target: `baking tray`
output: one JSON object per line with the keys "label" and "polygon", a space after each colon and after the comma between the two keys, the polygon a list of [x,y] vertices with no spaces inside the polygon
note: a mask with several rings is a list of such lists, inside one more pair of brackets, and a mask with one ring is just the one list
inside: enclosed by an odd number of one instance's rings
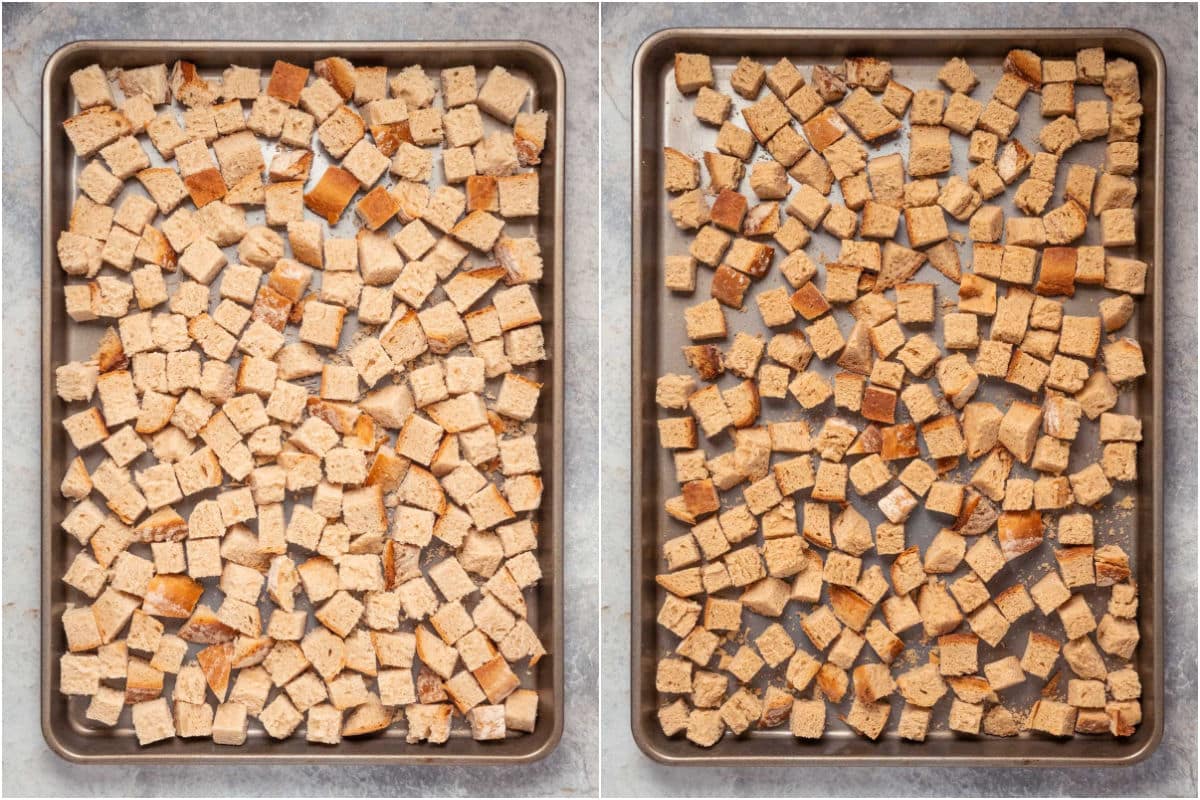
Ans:
{"label": "baking tray", "polygon": [[[1162,495],[1163,421],[1163,295],[1163,141],[1165,66],[1159,47],[1141,32],[1120,29],[926,30],[738,29],[666,29],[645,40],[633,65],[633,354],[632,547],[632,731],[639,746],[650,758],[671,765],[1082,765],[1097,766],[1131,764],[1146,758],[1160,742],[1163,729]],[[966,57],[981,79],[974,98],[989,96],[1005,53],[1013,47],[1031,48],[1044,57],[1073,57],[1078,48],[1103,46],[1108,56],[1122,56],[1138,64],[1145,110],[1141,135],[1137,257],[1152,265],[1146,293],[1128,327],[1141,342],[1150,374],[1122,395],[1116,412],[1138,414],[1145,422],[1136,483],[1120,486],[1109,501],[1131,494],[1135,509],[1108,518],[1097,514],[1097,543],[1117,542],[1129,552],[1140,591],[1140,645],[1134,658],[1143,686],[1143,721],[1132,738],[1076,736],[1063,742],[1029,734],[1012,739],[962,737],[946,728],[946,700],[940,703],[925,743],[901,741],[894,731],[901,703],[896,700],[885,732],[876,743],[859,736],[835,717],[848,711],[851,697],[829,707],[825,737],[815,742],[796,740],[785,726],[726,737],[709,750],[663,734],[655,716],[661,702],[654,681],[656,663],[678,640],[654,621],[664,592],[652,580],[661,567],[660,543],[687,530],[662,512],[663,499],[678,492],[671,457],[657,445],[655,380],[666,371],[691,374],[678,348],[686,343],[681,309],[707,297],[710,270],[700,269],[696,294],[670,296],[662,287],[661,266],[666,255],[685,253],[689,235],[676,229],[667,212],[661,172],[663,145],[697,156],[714,148],[716,130],[700,125],[673,83],[673,56],[678,51],[710,54],[720,91],[733,95],[735,122],[747,101],[728,90],[728,78],[741,55],[769,64],[786,55],[807,77],[813,64],[837,65],[844,56],[875,56],[893,61],[896,80],[913,88],[934,87],[936,70],[951,56]],[[808,418],[815,434],[823,414],[805,413],[791,401],[763,400],[764,419]],[[1036,151],[1036,133],[1043,123],[1034,98],[1026,98],[1016,136]],[[992,591],[1045,571],[1045,565],[1015,561],[991,582]],[[924,547],[940,526],[919,512],[907,523],[907,543]],[[820,229],[806,250],[818,262],[837,259],[837,241]],[[1103,139],[1073,147],[1067,161],[1098,164],[1103,156]],[[750,304],[744,315],[726,312],[733,330],[767,332]],[[1026,709],[1041,685],[1031,679],[1019,694],[1008,690],[1002,699],[1019,710]],[[914,280],[936,283],[939,299],[954,298],[950,281],[926,266]],[[812,649],[798,629],[797,604],[791,603],[781,619],[801,648]],[[1001,648],[1020,652],[1030,616],[1013,626]],[[903,133],[871,151],[871,156],[907,150],[907,116]],[[1072,454],[1071,471],[1099,449],[1081,436]],[[966,163],[966,137],[952,136],[956,172]],[[1094,306],[1095,295],[1081,290],[1066,312]],[[990,380],[985,398],[1005,402],[1008,387]],[[784,284],[776,270],[760,281],[759,290]],[[873,525],[883,518],[873,504],[858,504]],[[904,639],[923,659],[926,649],[911,630]],[[1096,586],[1085,593],[1092,608],[1102,610]],[[1082,243],[1099,243],[1094,221]],[[828,374],[835,370],[814,359],[809,368]],[[982,642],[981,663],[998,657]],[[1012,191],[998,201],[1010,215]],[[970,248],[960,247],[964,268],[970,263]],[[965,232],[965,225],[948,218],[952,231]],[[1061,169],[1055,197],[1060,199],[1065,172]],[[754,631],[766,623],[752,614]],[[728,449],[724,439],[708,452]],[[871,553],[863,566],[881,562]],[[752,686],[767,685],[761,674]]]}
{"label": "baking tray", "polygon": [[[565,78],[555,53],[537,43],[517,40],[396,42],[172,41],[79,41],[63,46],[48,59],[42,80],[42,480],[41,722],[46,743],[61,756],[74,762],[168,763],[281,763],[510,765],[535,761],[552,752],[561,737],[563,721],[563,481],[563,210]],[[476,742],[459,716],[445,745],[405,744],[402,720],[378,735],[345,740],[335,747],[308,744],[300,734],[278,742],[254,724],[243,747],[217,746],[211,740],[174,738],[143,748],[137,744],[127,710],[116,728],[103,728],[85,718],[86,698],[69,698],[58,693],[58,656],[66,647],[59,619],[71,592],[59,579],[79,546],[59,529],[66,505],[57,489],[70,447],[61,426],[65,405],[54,393],[54,367],[70,359],[90,357],[103,326],[70,324],[63,305],[64,274],[57,264],[55,241],[68,222],[79,166],[61,125],[76,109],[67,79],[72,71],[96,62],[108,69],[189,59],[209,79],[231,64],[263,68],[265,76],[277,58],[304,65],[327,56],[345,56],[358,65],[386,65],[392,70],[418,63],[433,71],[470,62],[483,71],[500,64],[534,86],[524,110],[546,109],[550,117],[540,174],[541,214],[527,222],[515,221],[507,228],[519,235],[537,235],[545,266],[544,281],[533,287],[542,310],[547,356],[538,378],[546,384],[535,416],[544,484],[542,508],[535,520],[540,529],[538,555],[544,579],[528,598],[529,620],[549,652],[536,666],[517,669],[523,686],[539,692],[539,717],[535,732],[495,742]],[[351,211],[331,231],[338,236],[352,236],[357,226]],[[322,148],[315,148],[312,175],[319,175],[328,159]],[[247,212],[249,224],[261,224],[261,208]],[[344,342],[355,332],[348,317]],[[156,167],[159,155],[146,147]],[[207,587],[205,603],[215,588]]]}

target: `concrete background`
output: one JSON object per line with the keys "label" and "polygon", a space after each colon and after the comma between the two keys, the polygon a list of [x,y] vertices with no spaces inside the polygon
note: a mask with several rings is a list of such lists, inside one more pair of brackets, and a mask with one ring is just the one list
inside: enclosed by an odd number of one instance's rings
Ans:
{"label": "concrete background", "polygon": [[[606,379],[602,399],[601,462],[605,488],[602,499],[603,562],[601,620],[603,663],[602,778],[605,796],[740,796],[795,794],[828,796],[934,795],[989,795],[1196,796],[1196,366],[1196,6],[1128,6],[1059,4],[1031,5],[795,4],[643,5],[605,4],[602,9],[603,230],[602,345]],[[631,737],[629,705],[630,566],[629,526],[630,512],[630,200],[632,59],[638,47],[652,32],[671,27],[867,27],[1135,27],[1154,38],[1168,57],[1166,264],[1170,292],[1167,298],[1166,363],[1179,366],[1166,375],[1167,439],[1165,493],[1166,608],[1170,609],[1165,647],[1167,697],[1164,741],[1146,762],[1122,769],[840,769],[720,768],[686,770],[661,766],[641,753]]]}
{"label": "concrete background", "polygon": [[[597,793],[597,627],[598,570],[594,534],[597,527],[597,284],[596,153],[598,121],[596,6],[290,4],[208,6],[204,4],[72,5],[6,4],[3,11],[4,144],[3,397],[4,453],[3,644],[7,655],[3,678],[4,795],[55,796],[265,796],[514,795],[593,796]],[[60,46],[76,39],[211,38],[319,38],[327,40],[502,38],[537,40],[558,54],[567,74],[566,273],[566,438],[576,444],[566,452],[566,693],[565,732],[559,748],[542,762],[517,768],[271,767],[267,766],[138,768],[73,765],[53,755],[41,738],[38,709],[40,409],[40,277],[39,240],[41,73],[47,58]]]}

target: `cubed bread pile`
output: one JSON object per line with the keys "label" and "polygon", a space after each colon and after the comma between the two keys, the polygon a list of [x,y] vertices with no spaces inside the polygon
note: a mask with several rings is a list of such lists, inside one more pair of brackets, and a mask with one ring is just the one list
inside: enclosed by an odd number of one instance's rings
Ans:
{"label": "cubed bread pile", "polygon": [[537,291],[544,270],[537,238],[506,233],[539,215],[539,165],[548,113],[525,111],[532,86],[498,65],[482,76],[469,64],[430,75],[418,64],[396,71],[334,57],[306,66],[277,61],[268,74],[236,65],[211,78],[186,61],[110,71],[93,64],[70,75],[79,112],[63,124],[79,161],[79,195],[57,245],[71,324],[94,327],[99,344],[92,357],[56,366],[56,387],[71,455],[60,489],[70,506],[60,524],[74,556],[63,579],[74,597],[61,616],[67,647],[59,663],[61,693],[90,697],[85,717],[100,726],[117,726],[127,705],[141,745],[175,737],[209,737],[219,745],[242,745],[253,719],[274,739],[302,732],[308,742],[329,744],[406,723],[407,743],[445,743],[459,714],[477,740],[494,740],[535,729],[538,696],[521,678],[546,652],[528,618],[526,596],[540,580],[537,522],[542,493],[536,418],[545,350]]}
{"label": "cubed bread pile", "polygon": [[[1141,720],[1136,586],[1127,552],[1105,520],[1132,507],[1143,421],[1118,409],[1147,370],[1130,321],[1146,286],[1148,264],[1136,259],[1138,139],[1142,110],[1136,65],[1090,48],[1061,60],[1013,49],[989,88],[960,57],[946,62],[933,86],[904,86],[880,58],[848,58],[835,69],[815,65],[807,78],[785,57],[769,67],[744,57],[720,87],[707,54],[677,53],[675,84],[713,135],[703,153],[665,147],[663,173],[670,218],[693,238],[664,263],[665,289],[689,303],[680,321],[688,339],[677,369],[657,378],[658,439],[673,459],[679,493],[665,501],[659,621],[674,649],[656,666],[662,731],[710,747],[729,734],[787,725],[798,738],[815,739],[840,723],[872,741],[884,734],[919,742],[937,728],[968,736],[1132,734]],[[1014,137],[1022,107],[1045,120],[1028,148]],[[1102,164],[1071,157],[1076,144],[1106,138]],[[806,252],[817,230],[841,243],[836,257]],[[937,533],[915,544],[910,532],[931,526]],[[1009,198],[1019,214],[1006,218],[1000,200]],[[952,153],[957,138],[968,162]]]}

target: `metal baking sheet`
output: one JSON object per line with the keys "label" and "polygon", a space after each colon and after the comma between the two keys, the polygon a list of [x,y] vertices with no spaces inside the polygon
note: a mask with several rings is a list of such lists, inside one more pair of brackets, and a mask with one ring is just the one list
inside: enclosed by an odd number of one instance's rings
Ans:
{"label": "metal baking sheet", "polygon": [[[553,52],[531,41],[484,41],[368,42],[93,41],[65,45],[50,58],[43,73],[42,326],[42,572],[41,713],[43,733],[51,749],[76,762],[169,763],[225,762],[509,765],[536,761],[555,749],[563,724],[562,509],[563,397],[563,263],[564,73]],[[445,745],[406,744],[403,718],[378,735],[345,739],[336,748],[306,743],[302,731],[283,741],[273,740],[255,723],[243,747],[218,746],[206,739],[171,739],[142,748],[137,745],[128,710],[115,728],[105,728],[85,718],[87,698],[60,695],[58,658],[66,646],[59,618],[73,591],[59,580],[79,546],[59,528],[67,506],[57,487],[71,451],[61,423],[66,405],[54,394],[54,366],[75,359],[90,358],[104,325],[76,325],[66,316],[63,298],[64,273],[58,266],[54,242],[68,223],[82,161],[75,157],[61,123],[77,111],[67,79],[74,70],[98,62],[105,70],[190,59],[206,78],[218,77],[229,64],[263,68],[265,78],[276,58],[303,65],[328,56],[345,56],[357,65],[385,65],[392,71],[417,63],[431,71],[471,63],[484,72],[499,64],[534,87],[524,110],[548,110],[550,119],[540,174],[541,210],[536,219],[511,221],[507,229],[516,235],[538,237],[545,266],[544,280],[533,288],[542,312],[548,360],[530,374],[545,385],[535,418],[544,484],[543,505],[534,522],[539,526],[539,559],[544,578],[527,599],[530,621],[549,653],[536,665],[517,668],[523,686],[540,693],[536,731],[489,743],[473,741],[463,719],[457,713],[450,740]],[[358,228],[354,212],[348,210],[331,234],[352,237]],[[326,152],[314,147],[313,176],[320,175],[328,161]],[[350,315],[342,341],[353,341],[357,320]],[[249,225],[262,224],[262,208],[247,211]],[[484,257],[474,252],[467,262],[485,267]],[[159,155],[147,146],[153,165],[161,165]],[[217,589],[209,586],[203,602],[210,602]],[[499,124],[487,118],[484,129],[489,132]],[[125,192],[142,192],[134,180]],[[432,185],[442,182],[439,168]]]}
{"label": "metal baking sheet", "polygon": [[[1164,101],[1165,67],[1161,51],[1150,38],[1131,30],[778,30],[721,28],[664,30],[644,41],[634,63],[633,134],[633,496],[639,498],[632,510],[632,729],[641,750],[659,762],[676,765],[832,765],[836,764],[1017,765],[1120,765],[1148,757],[1161,739],[1163,722],[1161,495],[1163,440],[1162,399],[1163,249],[1162,240]],[[848,712],[852,694],[828,709],[825,737],[815,742],[794,739],[787,726],[726,736],[708,750],[663,734],[655,713],[664,702],[655,689],[655,664],[679,639],[655,623],[664,593],[653,580],[663,570],[660,543],[688,529],[664,513],[663,501],[678,492],[671,455],[657,445],[655,378],[667,372],[692,374],[679,349],[688,343],[683,326],[683,308],[707,298],[712,271],[701,266],[694,295],[671,294],[663,288],[662,264],[667,255],[684,254],[693,232],[679,231],[670,219],[662,186],[662,147],[671,146],[697,158],[715,145],[716,129],[700,124],[691,111],[694,98],[681,96],[673,81],[673,56],[678,51],[710,54],[719,90],[734,97],[733,119],[744,128],[739,111],[749,103],[730,90],[728,80],[739,57],[748,56],[768,65],[786,55],[807,78],[813,65],[837,66],[845,56],[876,56],[893,62],[895,80],[912,88],[939,88],[935,73],[950,56],[967,58],[981,80],[972,97],[986,99],[1000,74],[1003,56],[1012,48],[1029,48],[1045,57],[1073,57],[1078,48],[1104,46],[1107,57],[1122,56],[1138,64],[1145,114],[1141,131],[1137,244],[1130,253],[1152,265],[1146,293],[1127,329],[1143,346],[1149,375],[1122,393],[1116,412],[1140,415],[1145,425],[1136,484],[1120,484],[1097,518],[1097,544],[1118,543],[1129,553],[1140,592],[1140,643],[1134,659],[1143,687],[1143,721],[1132,738],[1081,735],[1060,741],[1027,733],[1012,739],[961,736],[947,729],[947,699],[938,704],[926,743],[905,742],[894,732],[902,701],[895,699],[886,732],[875,743],[857,735],[837,717]],[[1014,624],[998,650],[981,643],[980,664],[1023,650],[1026,631],[1037,628],[1061,637],[1061,626],[1035,612]],[[1053,561],[1050,543],[1008,566],[989,583],[992,591],[1045,574]],[[763,401],[763,420],[807,418],[815,435],[831,404],[807,413],[790,398]],[[1023,101],[1021,124],[1013,134],[1036,153],[1036,135],[1043,123],[1035,95]],[[725,309],[730,331],[767,334],[748,294],[744,313]],[[925,547],[941,525],[920,511],[906,523],[907,543]],[[1099,456],[1094,422],[1072,449],[1071,472]],[[1035,678],[1001,696],[1010,709],[1026,711],[1043,684]],[[820,229],[805,250],[818,263],[837,259],[838,242]],[[935,283],[939,305],[957,298],[953,283],[927,265],[912,280]],[[1068,313],[1092,313],[1103,292],[1096,287],[1083,287],[1065,306]],[[1104,139],[1075,146],[1064,161],[1101,165]],[[923,662],[930,645],[911,630],[903,638],[915,659],[897,662],[894,674]],[[798,603],[792,602],[780,619],[800,648],[812,650],[799,628]],[[1006,404],[1015,388],[990,379],[975,397]],[[902,133],[869,150],[871,156],[908,151],[906,116]],[[965,172],[967,136],[952,137],[955,175]],[[1108,590],[1090,586],[1084,593],[1093,610],[1102,614]],[[776,270],[755,284],[752,293],[786,284]],[[874,525],[883,519],[872,501],[854,503]],[[767,672],[781,685],[782,667],[762,672],[751,686],[765,689]],[[724,434],[715,443],[702,445],[710,455],[730,449]],[[1099,244],[1098,225],[1092,217],[1083,244]],[[1011,191],[990,201],[1012,214]],[[809,368],[830,376],[837,369],[814,358]],[[1078,98],[1104,97],[1097,85],[1079,90]],[[958,245],[964,269],[970,268],[970,244]],[[1060,169],[1053,206],[1060,202],[1066,169]],[[768,621],[749,613],[751,631],[757,633]],[[863,564],[890,564],[870,551]],[[950,473],[961,481],[978,462]],[[947,218],[952,231],[966,233],[966,225]],[[1131,507],[1113,510],[1112,503],[1124,496]],[[843,330],[849,316],[843,307],[836,312]],[[737,380],[726,374],[718,383],[725,389]],[[835,185],[829,200],[840,202],[840,191]],[[940,343],[940,315],[932,332]],[[1070,671],[1060,659],[1064,682]]]}

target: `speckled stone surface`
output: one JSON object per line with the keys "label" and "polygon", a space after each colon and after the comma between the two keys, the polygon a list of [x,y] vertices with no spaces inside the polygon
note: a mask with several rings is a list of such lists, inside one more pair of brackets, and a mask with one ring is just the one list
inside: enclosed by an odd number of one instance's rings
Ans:
{"label": "speckled stone surface", "polygon": [[[596,166],[598,99],[595,6],[350,5],[329,3],[252,5],[6,5],[3,11],[4,129],[3,422],[6,435],[3,462],[4,514],[3,520],[4,766],[3,793],[8,796],[257,796],[286,795],[337,796],[511,796],[595,796],[597,789],[597,609],[598,569],[594,534],[598,515],[596,472],[597,269]],[[40,735],[38,699],[39,420],[40,416],[39,308],[40,86],[45,61],[63,43],[86,38],[252,38],[308,38],[362,40],[465,38],[530,39],[548,46],[562,61],[567,76],[566,329],[566,452],[566,706],[564,736],[558,748],[544,761],[523,767],[444,768],[280,767],[261,766],[172,768],[71,765],[51,753]]]}
{"label": "speckled stone surface", "polygon": [[[1196,10],[1194,6],[1004,5],[829,4],[733,5],[641,6],[606,4],[602,10],[603,222],[602,349],[605,366],[601,462],[605,488],[602,500],[603,561],[601,622],[603,661],[603,792],[609,796],[750,796],[1007,795],[1196,796],[1196,368]],[[1166,375],[1167,440],[1165,490],[1166,607],[1170,609],[1165,647],[1167,698],[1164,742],[1146,762],[1124,769],[812,769],[718,768],[685,770],[658,765],[640,752],[630,734],[629,692],[630,346],[630,198],[632,61],[637,48],[652,32],[671,27],[864,27],[1135,27],[1154,38],[1168,57],[1166,270],[1170,289],[1167,299],[1165,362],[1179,366]]]}

